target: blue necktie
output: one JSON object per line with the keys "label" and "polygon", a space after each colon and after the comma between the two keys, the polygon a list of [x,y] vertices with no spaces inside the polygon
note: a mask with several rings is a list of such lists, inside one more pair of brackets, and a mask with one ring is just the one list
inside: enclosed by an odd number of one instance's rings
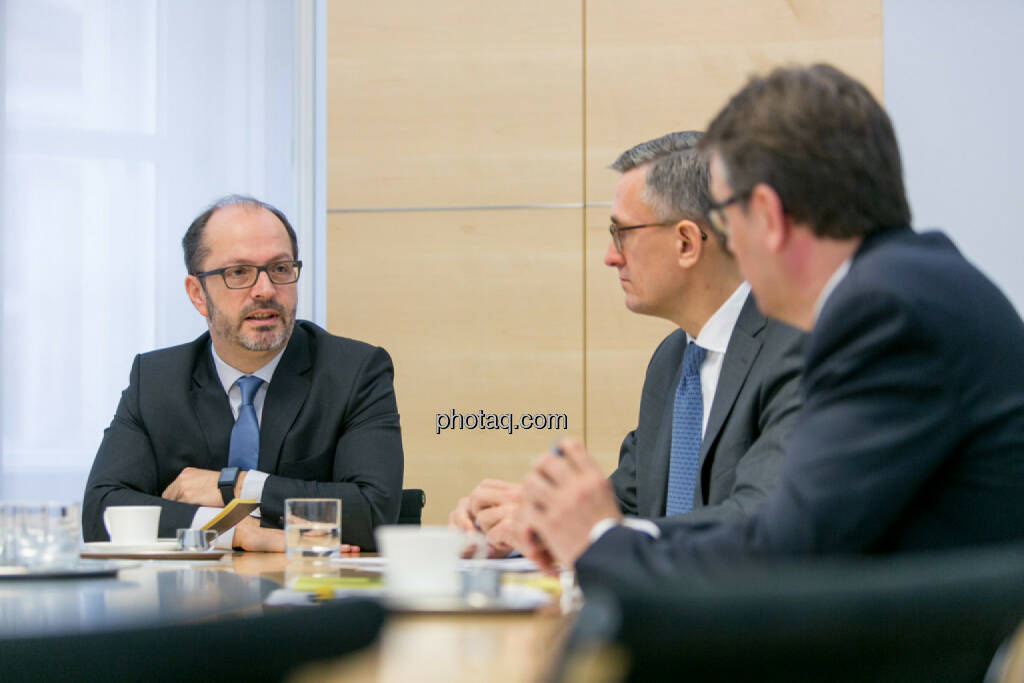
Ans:
{"label": "blue necktie", "polygon": [[690,341],[684,352],[681,377],[675,396],[668,482],[666,500],[666,515],[682,514],[691,510],[697,481],[700,449],[702,437],[702,426],[703,406],[700,379],[700,368],[707,350]]}
{"label": "blue necktie", "polygon": [[245,470],[251,470],[256,468],[258,460],[259,448],[259,427],[255,409],[253,403],[255,394],[264,381],[258,377],[249,375],[239,378],[236,382],[240,389],[242,400],[238,415],[230,436],[228,465]]}

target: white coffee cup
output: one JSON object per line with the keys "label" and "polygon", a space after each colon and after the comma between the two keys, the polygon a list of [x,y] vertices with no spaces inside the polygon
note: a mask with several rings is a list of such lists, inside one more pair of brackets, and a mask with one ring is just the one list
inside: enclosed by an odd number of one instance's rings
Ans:
{"label": "white coffee cup", "polygon": [[104,523],[112,545],[139,545],[154,544],[157,540],[161,507],[155,506],[110,506],[105,509],[103,515]]}
{"label": "white coffee cup", "polygon": [[387,561],[385,572],[387,594],[395,598],[458,598],[462,590],[462,581],[458,568],[459,561],[468,545],[477,544],[482,550],[486,548],[482,535],[470,534],[454,529],[439,526],[385,525],[377,528],[375,534],[379,551]]}

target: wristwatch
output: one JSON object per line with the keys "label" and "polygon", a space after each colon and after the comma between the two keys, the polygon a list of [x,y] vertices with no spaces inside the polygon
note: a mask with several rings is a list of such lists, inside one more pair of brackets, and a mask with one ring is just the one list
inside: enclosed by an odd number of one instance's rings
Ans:
{"label": "wristwatch", "polygon": [[220,472],[218,483],[218,487],[220,490],[224,504],[227,505],[234,497],[234,489],[240,473],[240,468],[236,467],[225,467]]}

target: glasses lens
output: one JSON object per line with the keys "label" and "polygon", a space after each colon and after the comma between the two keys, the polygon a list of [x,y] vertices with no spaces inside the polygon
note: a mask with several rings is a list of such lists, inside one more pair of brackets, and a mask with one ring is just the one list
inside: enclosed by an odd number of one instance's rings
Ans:
{"label": "glasses lens", "polygon": [[228,288],[243,288],[251,286],[255,282],[258,271],[255,266],[247,265],[238,265],[227,268],[223,272],[223,277]]}
{"label": "glasses lens", "polygon": [[289,284],[297,281],[299,273],[299,266],[297,262],[293,261],[285,261],[271,264],[267,267],[267,272],[272,282],[276,284]]}
{"label": "glasses lens", "polygon": [[617,252],[621,254],[622,250],[622,247],[618,230],[615,226],[609,226],[609,233],[612,239],[613,244]]}

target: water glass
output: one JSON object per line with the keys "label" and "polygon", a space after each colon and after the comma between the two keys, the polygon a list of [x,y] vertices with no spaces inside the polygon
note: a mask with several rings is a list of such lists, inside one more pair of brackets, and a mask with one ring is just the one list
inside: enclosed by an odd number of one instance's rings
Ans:
{"label": "water glass", "polygon": [[73,564],[77,561],[80,535],[80,506],[76,503],[6,503],[0,504],[0,564],[32,567],[47,567]]}
{"label": "water glass", "polygon": [[288,558],[304,558],[323,559],[339,551],[341,540],[341,511],[342,501],[338,499],[285,499],[285,523],[286,553]]}

